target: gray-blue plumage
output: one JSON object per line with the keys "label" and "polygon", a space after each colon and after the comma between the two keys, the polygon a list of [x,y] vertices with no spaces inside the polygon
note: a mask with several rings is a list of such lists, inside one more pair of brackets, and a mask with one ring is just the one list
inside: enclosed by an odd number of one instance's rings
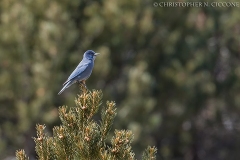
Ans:
{"label": "gray-blue plumage", "polygon": [[64,86],[58,94],[58,95],[60,94],[67,88],[78,81],[79,82],[87,80],[90,76],[92,72],[92,70],[94,66],[94,61],[96,57],[99,53],[95,53],[94,51],[90,50],[89,50],[84,53],[82,61],[80,62],[76,68],[71,74],[68,78],[66,82],[63,84]]}

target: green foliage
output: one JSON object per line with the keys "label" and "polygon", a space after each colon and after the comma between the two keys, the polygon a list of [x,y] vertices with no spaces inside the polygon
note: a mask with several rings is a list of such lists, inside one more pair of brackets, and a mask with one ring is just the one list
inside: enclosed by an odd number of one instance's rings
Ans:
{"label": "green foliage", "polygon": [[145,160],[152,160],[156,159],[156,157],[157,149],[155,147],[151,147],[149,145],[145,151],[144,151],[142,159]]}
{"label": "green foliage", "polygon": [[[63,104],[75,105],[73,99],[78,91],[77,87],[70,87],[60,98],[56,96],[62,83],[77,65],[81,59],[84,51],[91,49],[102,54],[96,59],[93,72],[87,83],[88,87],[102,89],[104,93],[103,101],[114,99],[118,105],[118,112],[112,127],[128,129],[134,133],[134,139],[131,144],[136,158],[140,159],[142,150],[148,145],[157,147],[163,159],[196,159],[203,160],[207,159],[232,160],[239,159],[240,133],[239,125],[240,121],[240,80],[240,53],[239,49],[240,39],[240,11],[238,7],[154,7],[153,3],[157,0],[140,1],[134,0],[103,0],[99,1],[63,0],[0,0],[0,89],[0,159],[10,158],[18,148],[23,146],[31,159],[35,158],[34,143],[31,138],[35,133],[35,123],[45,124],[50,128],[60,123],[56,106]],[[102,119],[101,123],[109,120],[101,118],[99,113],[93,118]],[[101,131],[107,141],[108,129]],[[179,2],[190,2],[187,0],[182,0]]]}
{"label": "green foliage", "polygon": [[[59,108],[59,115],[62,125],[53,127],[53,136],[51,137],[45,134],[45,125],[36,125],[37,135],[34,139],[36,145],[35,149],[39,160],[51,160],[55,159],[62,160],[75,160],[73,159],[89,160],[95,159],[102,160],[134,160],[134,154],[131,147],[131,143],[133,139],[133,134],[131,131],[121,130],[115,130],[115,134],[111,141],[111,145],[107,145],[106,140],[116,115],[116,111],[115,102],[107,102],[105,107],[101,110],[101,119],[99,124],[92,118],[98,111],[101,104],[102,96],[102,92],[97,90],[89,91],[82,85],[80,85],[81,93],[75,101],[76,105],[75,107],[71,107],[63,106]],[[155,160],[156,148],[148,147],[143,156],[143,160]],[[16,156],[18,160],[27,160],[24,150],[16,151]]]}
{"label": "green foliage", "polygon": [[17,151],[16,152],[16,158],[19,160],[29,160],[29,159],[25,153],[25,151],[23,150],[19,150]]}

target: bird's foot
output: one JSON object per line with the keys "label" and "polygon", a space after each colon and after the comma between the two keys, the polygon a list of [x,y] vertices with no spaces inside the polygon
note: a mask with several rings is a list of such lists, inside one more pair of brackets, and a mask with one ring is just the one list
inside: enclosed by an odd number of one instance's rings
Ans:
{"label": "bird's foot", "polygon": [[84,80],[82,81],[77,81],[77,82],[81,87],[85,87],[86,90],[87,88],[86,81]]}

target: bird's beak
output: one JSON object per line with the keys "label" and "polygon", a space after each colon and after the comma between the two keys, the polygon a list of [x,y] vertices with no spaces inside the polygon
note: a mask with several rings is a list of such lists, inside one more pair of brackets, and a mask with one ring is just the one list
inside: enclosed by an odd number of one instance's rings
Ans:
{"label": "bird's beak", "polygon": [[94,56],[96,56],[100,54],[101,53],[95,53]]}

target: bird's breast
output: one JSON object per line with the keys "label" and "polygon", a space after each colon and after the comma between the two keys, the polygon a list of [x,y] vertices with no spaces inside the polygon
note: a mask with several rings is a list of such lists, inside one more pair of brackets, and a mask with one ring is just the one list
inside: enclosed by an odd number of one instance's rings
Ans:
{"label": "bird's breast", "polygon": [[84,80],[88,79],[91,74],[93,69],[94,63],[89,63],[84,72],[83,71],[81,75],[79,75],[80,77],[78,78],[82,77],[80,78]]}

